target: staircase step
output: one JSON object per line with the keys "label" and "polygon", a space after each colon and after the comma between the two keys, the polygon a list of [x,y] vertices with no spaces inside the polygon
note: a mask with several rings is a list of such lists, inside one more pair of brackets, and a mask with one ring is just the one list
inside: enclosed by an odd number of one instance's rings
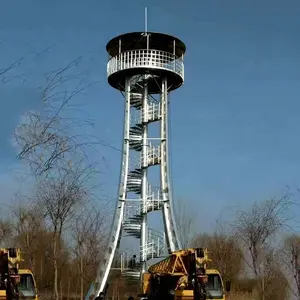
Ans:
{"label": "staircase step", "polygon": [[142,135],[143,125],[141,124],[135,124],[134,126],[130,127],[129,131],[130,135],[137,135],[141,136]]}
{"label": "staircase step", "polygon": [[136,141],[130,141],[129,144],[130,148],[136,151],[140,152],[142,149],[142,144],[140,142]]}
{"label": "staircase step", "polygon": [[138,280],[140,279],[140,271],[133,271],[133,270],[131,271],[127,270],[129,271],[124,271],[122,274],[123,276]]}
{"label": "staircase step", "polygon": [[130,102],[131,106],[136,107],[134,108],[140,109],[142,105],[143,100],[143,96],[142,93],[131,93]]}

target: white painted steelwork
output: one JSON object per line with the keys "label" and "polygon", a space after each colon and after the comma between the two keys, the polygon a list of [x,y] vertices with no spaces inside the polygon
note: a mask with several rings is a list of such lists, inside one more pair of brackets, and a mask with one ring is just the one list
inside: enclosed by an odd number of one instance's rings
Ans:
{"label": "white painted steelwork", "polygon": [[[110,56],[107,67],[108,84],[122,91],[125,99],[124,120],[124,127],[122,151],[122,160],[120,176],[118,197],[109,242],[104,260],[99,267],[98,274],[85,299],[90,300],[91,295],[95,298],[105,288],[114,257],[120,243],[121,236],[128,235],[140,240],[140,251],[136,269],[131,268],[128,264],[127,255],[122,254],[120,269],[124,275],[137,279],[146,271],[148,260],[160,257],[163,253],[178,250],[181,246],[174,217],[169,170],[168,143],[168,96],[170,92],[183,84],[184,78],[184,71],[183,56],[185,52],[185,45],[175,37],[159,33],[141,33],[137,32],[122,35],[111,40],[107,45],[107,50]],[[147,213],[161,210],[164,223],[164,234],[147,227]],[[155,192],[148,177],[148,169],[156,165],[160,166],[160,186]],[[148,128],[151,123],[160,123],[160,134],[154,137],[150,136]],[[139,160],[133,161],[132,153],[138,154]]]}
{"label": "white painted steelwork", "polygon": [[184,81],[184,68],[183,57],[177,57],[176,55],[166,52],[152,49],[146,50],[147,49],[139,50],[133,50],[118,54],[117,56],[113,57],[108,61],[107,70],[107,75],[108,77],[117,72],[134,68],[152,68],[165,70],[173,72],[179,75]]}

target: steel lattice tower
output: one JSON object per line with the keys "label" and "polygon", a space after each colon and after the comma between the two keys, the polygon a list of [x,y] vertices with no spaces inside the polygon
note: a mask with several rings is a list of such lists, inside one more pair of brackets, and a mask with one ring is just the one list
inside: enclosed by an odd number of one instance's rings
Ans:
{"label": "steel lattice tower", "polygon": [[[184,80],[184,67],[183,58],[186,48],[183,42],[176,38],[166,34],[149,32],[135,32],[118,36],[109,41],[106,47],[109,57],[107,68],[108,81],[111,86],[121,91],[125,99],[124,126],[124,133],[118,199],[106,255],[98,271],[98,275],[88,294],[87,298],[91,295],[97,296],[105,287],[115,254],[123,232],[140,239],[140,255],[139,259],[140,272],[127,272],[138,278],[146,269],[147,260],[160,256],[165,246],[169,252],[180,249],[181,247],[173,211],[169,172],[168,141],[168,94],[182,85]],[[164,223],[164,235],[159,233],[147,227],[147,214],[151,211],[159,211],[161,209]],[[160,187],[155,191],[148,178],[148,169],[155,165],[160,165]],[[150,137],[148,131],[149,123],[160,123],[160,136]],[[138,155],[139,160],[135,161],[133,157]]]}

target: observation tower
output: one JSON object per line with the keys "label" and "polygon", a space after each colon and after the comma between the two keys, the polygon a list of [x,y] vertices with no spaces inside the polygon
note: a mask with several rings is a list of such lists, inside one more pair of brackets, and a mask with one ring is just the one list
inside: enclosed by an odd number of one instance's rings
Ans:
{"label": "observation tower", "polygon": [[[123,274],[138,279],[147,269],[147,260],[157,258],[167,253],[181,248],[174,215],[170,181],[168,147],[168,97],[170,92],[180,87],[184,81],[184,68],[183,57],[186,50],[184,43],[177,38],[166,34],[151,32],[134,32],[118,36],[109,41],[106,47],[109,57],[107,68],[108,83],[123,94],[125,102],[124,115],[124,131],[122,143],[122,157],[118,195],[114,218],[106,254],[99,268],[97,277],[90,290],[86,299],[91,295],[97,296],[105,288],[114,257],[120,244],[121,237],[126,234],[140,240],[140,253],[137,253],[137,260],[135,268],[123,267]],[[163,234],[148,227],[147,214],[154,211],[162,212],[164,231]],[[156,165],[159,165],[158,186],[154,186],[149,175],[149,169]],[[150,134],[150,130],[153,125],[159,126],[158,133],[155,137]]]}

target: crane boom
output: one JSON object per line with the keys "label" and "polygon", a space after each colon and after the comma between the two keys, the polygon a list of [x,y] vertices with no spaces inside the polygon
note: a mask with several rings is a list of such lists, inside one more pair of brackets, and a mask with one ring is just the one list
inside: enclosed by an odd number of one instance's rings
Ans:
{"label": "crane boom", "polygon": [[188,271],[186,267],[189,255],[197,253],[197,262],[196,260],[197,265],[202,266],[206,269],[206,264],[211,261],[208,257],[208,253],[207,249],[197,248],[199,249],[189,249],[176,251],[163,260],[153,265],[148,269],[149,273],[163,274],[178,275],[188,275]]}

